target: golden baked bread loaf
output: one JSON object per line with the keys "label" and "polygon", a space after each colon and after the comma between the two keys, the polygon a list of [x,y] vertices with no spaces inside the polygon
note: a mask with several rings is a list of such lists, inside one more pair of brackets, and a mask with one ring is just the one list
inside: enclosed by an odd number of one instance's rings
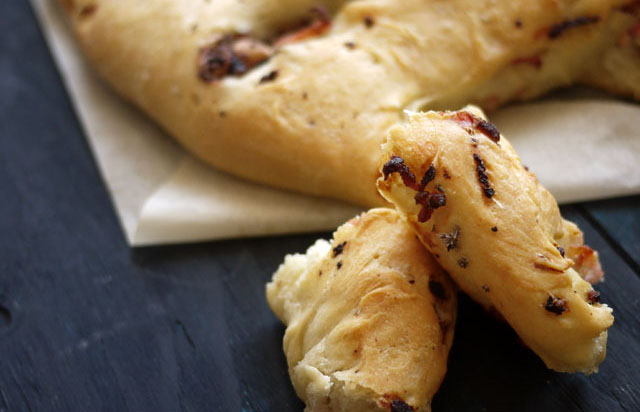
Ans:
{"label": "golden baked bread loaf", "polygon": [[552,369],[565,372],[595,372],[606,354],[607,329],[613,324],[612,309],[599,302],[599,294],[577,273],[575,263],[594,281],[601,276],[596,254],[582,243],[582,235],[576,225],[562,219],[557,204],[552,196],[523,165],[511,145],[483,115],[477,108],[469,107],[459,112],[410,113],[408,122],[393,127],[383,147],[382,176],[378,181],[378,189],[407,219],[423,243],[461,289],[486,308],[496,310],[515,330],[524,342]]}
{"label": "golden baked bread loaf", "polygon": [[449,350],[452,342],[456,313],[456,292],[452,282],[419,242],[411,229],[396,211],[389,209],[374,209],[355,218],[338,228],[331,243],[320,239],[303,255],[288,255],[267,287],[268,302],[274,312],[287,326],[284,338],[284,348],[294,389],[307,405],[307,411],[390,412],[429,411],[431,400],[444,378]]}
{"label": "golden baked bread loaf", "polygon": [[[636,20],[627,0],[481,0],[364,0],[360,1],[314,0],[279,1],[271,0],[178,0],[123,1],[119,0],[60,0],[65,6],[82,49],[99,74],[121,94],[151,116],[190,151],[216,168],[256,181],[309,194],[333,197],[368,206],[383,204],[375,189],[379,148],[387,129],[402,117],[402,110],[423,107],[431,109],[454,108],[474,102],[491,109],[508,101],[533,98],[552,88],[579,82],[588,68],[588,81],[621,93],[638,95],[637,42],[616,43],[630,31]],[[628,69],[619,73],[620,59]]]}

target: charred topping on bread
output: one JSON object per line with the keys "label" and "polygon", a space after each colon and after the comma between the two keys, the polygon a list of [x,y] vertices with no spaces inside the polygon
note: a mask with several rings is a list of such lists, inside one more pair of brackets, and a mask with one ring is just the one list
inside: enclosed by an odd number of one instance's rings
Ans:
{"label": "charred topping on bread", "polygon": [[354,49],[356,46],[354,42],[353,41],[349,41],[344,43],[345,47],[347,47],[349,49]]}
{"label": "charred topping on bread", "polygon": [[486,172],[486,167],[484,162],[480,155],[474,152],[473,157],[476,164],[476,169],[478,177],[479,182],[485,196],[490,199],[495,193],[494,189],[492,189],[489,183],[488,176]]}
{"label": "charred topping on bread", "polygon": [[435,168],[432,163],[429,167],[423,176],[421,180],[420,186],[420,190],[424,190],[425,187],[435,178],[436,172]]}
{"label": "charred topping on bread", "polygon": [[259,84],[261,84],[272,81],[276,79],[278,75],[278,70],[272,70],[271,72],[261,77]]}
{"label": "charred topping on bread", "polygon": [[458,243],[460,230],[459,227],[455,227],[453,231],[450,233],[443,233],[439,235],[440,239],[442,239],[445,243],[448,252],[452,249],[456,248]]}
{"label": "charred topping on bread", "polygon": [[224,36],[219,40],[211,45],[201,48],[198,57],[198,75],[201,80],[205,82],[212,82],[217,81],[229,75],[236,76],[240,76],[257,65],[269,59],[273,51],[271,47],[264,43],[244,35],[233,35],[229,34]]}
{"label": "charred topping on bread", "polygon": [[499,231],[498,230],[497,226],[495,226],[491,228],[491,231],[495,232]]}
{"label": "charred topping on bread", "polygon": [[[298,42],[324,33],[330,28],[331,20],[329,13],[323,7],[314,7],[310,9],[312,17],[293,28],[284,32],[274,40],[262,40],[252,37],[247,34],[241,34],[233,33],[227,34],[214,43],[200,49],[198,56],[198,77],[203,81],[209,83],[217,81],[227,76],[240,76],[271,57],[276,49],[287,44]],[[260,84],[269,81],[275,80],[278,74],[276,69],[260,79]]]}
{"label": "charred topping on bread", "polygon": [[[468,133],[473,134],[474,131],[479,131],[484,134],[494,142],[498,143],[501,135],[495,125],[466,111],[458,111],[453,114],[452,119],[466,129]],[[473,142],[477,145],[477,140]]]}
{"label": "charred topping on bread", "polygon": [[521,20],[521,18],[520,20],[519,18],[515,20],[514,24],[516,28],[522,28],[523,24]]}
{"label": "charred topping on bread", "polygon": [[561,315],[568,310],[568,306],[567,302],[563,299],[554,297],[550,295],[545,303],[544,308],[548,311],[556,314],[557,315]]}
{"label": "charred topping on bread", "polygon": [[500,133],[496,127],[496,126],[489,122],[482,119],[480,119],[476,127],[478,129],[484,134],[490,138],[493,142],[498,142],[500,138]]}
{"label": "charred topping on bread", "polygon": [[600,21],[600,16],[584,16],[571,20],[566,20],[560,23],[554,25],[549,29],[548,34],[549,39],[555,39],[563,35],[566,30],[576,27],[591,24],[596,23]]}
{"label": "charred topping on bread", "polygon": [[482,286],[481,286],[484,292],[486,293],[490,292],[490,288],[488,286],[483,284]]}
{"label": "charred topping on bread", "polygon": [[587,293],[587,301],[592,305],[598,303],[600,303],[600,294],[598,291],[592,290],[588,292]]}
{"label": "charred topping on bread", "polygon": [[343,265],[342,261],[338,261],[336,266],[338,270],[341,269],[342,265]]}
{"label": "charred topping on bread", "polygon": [[389,161],[384,164],[382,169],[384,180],[387,180],[392,173],[399,173],[403,181],[404,185],[417,191],[414,199],[417,205],[423,206],[418,214],[418,221],[422,223],[429,220],[434,210],[438,208],[446,205],[446,197],[444,193],[438,189],[432,193],[423,189],[436,177],[436,168],[431,164],[422,177],[420,184],[417,183],[415,176],[408,166],[400,156],[392,155]]}
{"label": "charred topping on bread", "polygon": [[564,259],[565,256],[565,252],[564,248],[560,247],[561,246],[556,246],[556,248],[560,254]]}
{"label": "charred topping on bread", "polygon": [[457,261],[458,265],[462,268],[466,268],[468,266],[469,262],[469,261],[466,257],[462,257]]}
{"label": "charred topping on bread", "polygon": [[428,285],[429,287],[430,292],[437,298],[441,300],[445,300],[447,297],[446,292],[444,288],[440,282],[434,280],[430,280]]}
{"label": "charred topping on bread", "polygon": [[397,172],[401,175],[403,182],[406,186],[418,190],[420,189],[416,182],[415,175],[411,171],[409,167],[405,164],[403,158],[399,156],[392,155],[389,161],[386,162],[383,167],[382,170],[384,176],[384,180],[387,180],[390,175]]}
{"label": "charred topping on bread", "polygon": [[430,193],[427,191],[418,191],[414,197],[416,204],[422,206],[421,210],[418,214],[418,221],[423,223],[429,220],[434,210],[438,208],[446,205],[446,196],[442,193],[438,192]]}
{"label": "charred topping on bread", "polygon": [[370,15],[366,15],[363,20],[364,24],[367,28],[372,28],[375,23],[375,22],[374,18]]}
{"label": "charred topping on bread", "polygon": [[312,37],[316,37],[321,35],[328,31],[331,25],[331,17],[328,11],[324,7],[318,6],[310,8],[311,18],[303,21],[295,27],[282,33],[273,43],[276,48],[289,44],[305,40]]}
{"label": "charred topping on bread", "polygon": [[430,208],[435,209],[446,205],[446,197],[443,193],[439,192],[435,192],[428,195],[428,204]]}
{"label": "charred topping on bread", "polygon": [[341,254],[343,251],[347,243],[347,241],[343,241],[343,242],[339,244],[335,247],[333,249],[333,256],[334,258]]}

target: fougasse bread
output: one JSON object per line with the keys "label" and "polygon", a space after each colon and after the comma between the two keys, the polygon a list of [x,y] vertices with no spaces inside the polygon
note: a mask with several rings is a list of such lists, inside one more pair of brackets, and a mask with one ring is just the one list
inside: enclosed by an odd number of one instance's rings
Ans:
{"label": "fougasse bread", "polygon": [[307,411],[394,412],[429,411],[431,401],[445,375],[448,354],[453,338],[456,314],[456,290],[448,276],[422,246],[409,226],[394,209],[374,209],[349,221],[336,230],[331,243],[320,239],[304,254],[288,255],[267,286],[267,298],[272,310],[287,326],[284,338],[284,348],[292,381],[298,395],[307,405]]}
{"label": "fougasse bread", "polygon": [[411,225],[422,242],[463,291],[486,308],[497,311],[549,368],[564,372],[595,372],[606,354],[607,329],[613,324],[612,309],[599,301],[600,294],[578,272],[595,283],[602,275],[596,252],[582,244],[582,234],[576,225],[563,219],[553,197],[522,164],[520,159],[509,143],[476,107],[468,107],[461,111],[410,113],[407,121],[392,128],[384,145],[378,187],[382,195],[394,204]]}
{"label": "fougasse bread", "polygon": [[216,168],[259,182],[304,193],[332,197],[367,206],[384,204],[375,189],[380,145],[389,127],[402,118],[403,109],[452,109],[474,102],[489,110],[510,101],[530,99],[556,87],[585,82],[640,98],[639,9],[637,0],[447,0],[364,0],[360,1],[318,0],[277,1],[273,0],[159,0],[137,1],[109,0],[60,0],[68,14],[80,46],[98,73],[124,97],[142,109],[189,150]]}

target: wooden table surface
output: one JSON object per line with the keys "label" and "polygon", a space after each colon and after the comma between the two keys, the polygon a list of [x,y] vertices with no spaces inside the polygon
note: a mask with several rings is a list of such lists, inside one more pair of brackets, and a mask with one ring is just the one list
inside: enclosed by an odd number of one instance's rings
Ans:
{"label": "wooden table surface", "polygon": [[[127,246],[107,193],[31,9],[26,1],[1,1],[0,6],[0,268],[0,411],[301,411],[303,407],[290,385],[281,346],[283,329],[265,302],[264,285],[286,253],[303,251],[318,237],[329,233],[214,242],[189,245],[132,249]],[[434,411],[640,411],[640,196],[564,206],[563,215],[581,225],[588,243],[599,250],[608,279],[597,287],[606,303],[614,307],[615,323],[609,334],[608,355],[598,374],[587,377],[550,372],[531,352],[519,344],[510,328],[484,315],[478,306],[463,297],[447,377],[433,404]]]}

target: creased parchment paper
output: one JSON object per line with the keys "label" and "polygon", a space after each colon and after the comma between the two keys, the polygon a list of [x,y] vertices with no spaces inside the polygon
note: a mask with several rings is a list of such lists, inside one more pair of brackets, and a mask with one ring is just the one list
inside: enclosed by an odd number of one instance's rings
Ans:
{"label": "creased parchment paper", "polygon": [[[32,0],[33,6],[109,191],[129,243],[133,246],[261,235],[331,230],[359,212],[358,208],[335,201],[310,197],[274,189],[245,181],[211,169],[184,151],[141,113],[111,92],[93,73],[84,61],[54,0]],[[574,99],[566,101],[549,101],[509,107],[491,115],[491,120],[513,144],[523,160],[560,202],[566,202],[640,193],[640,105],[604,99]]]}

